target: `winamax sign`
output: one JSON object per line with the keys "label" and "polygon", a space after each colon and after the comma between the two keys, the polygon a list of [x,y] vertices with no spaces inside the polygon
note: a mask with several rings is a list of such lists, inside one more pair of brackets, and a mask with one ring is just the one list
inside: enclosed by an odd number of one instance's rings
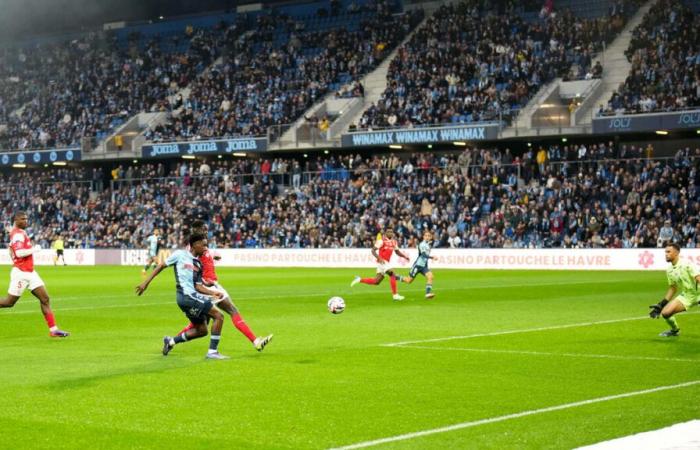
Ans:
{"label": "winamax sign", "polygon": [[494,140],[498,138],[499,124],[482,124],[477,125],[450,127],[423,128],[360,132],[343,134],[341,138],[342,147],[374,146],[389,145],[416,144],[440,143],[442,142]]}
{"label": "winamax sign", "polygon": [[72,162],[81,160],[81,150],[77,149],[63,149],[34,151],[22,152],[4,153],[0,156],[0,166],[7,166],[15,164],[41,165],[46,164],[50,164],[56,162]]}
{"label": "winamax sign", "polygon": [[700,110],[692,111],[630,115],[606,117],[593,119],[593,133],[640,132],[662,130],[695,129],[700,129]]}
{"label": "winamax sign", "polygon": [[236,152],[263,152],[267,150],[267,138],[236,138],[236,139],[190,142],[178,142],[158,144],[148,144],[143,146],[142,151],[144,158],[156,158],[171,157],[185,155],[210,154],[228,154]]}

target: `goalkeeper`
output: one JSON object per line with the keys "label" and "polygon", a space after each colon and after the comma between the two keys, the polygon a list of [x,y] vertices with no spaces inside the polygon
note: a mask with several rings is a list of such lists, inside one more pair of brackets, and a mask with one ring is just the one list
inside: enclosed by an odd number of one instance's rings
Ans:
{"label": "goalkeeper", "polygon": [[674,314],[686,311],[692,307],[697,306],[700,299],[700,270],[690,262],[680,261],[680,246],[676,243],[667,243],[665,247],[665,259],[671,264],[667,269],[668,290],[663,299],[657,304],[650,306],[651,310],[649,314],[652,319],[662,316],[670,326],[670,330],[661,333],[660,336],[669,337],[677,336],[681,333]]}

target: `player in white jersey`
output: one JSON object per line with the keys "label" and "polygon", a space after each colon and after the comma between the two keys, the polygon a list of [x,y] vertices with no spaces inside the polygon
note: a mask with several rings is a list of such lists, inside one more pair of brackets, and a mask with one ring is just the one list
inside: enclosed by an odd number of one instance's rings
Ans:
{"label": "player in white jersey", "polygon": [[697,306],[700,299],[700,270],[692,263],[680,260],[680,246],[676,243],[666,243],[665,252],[666,261],[672,264],[667,269],[668,290],[662,300],[657,304],[650,306],[651,310],[649,314],[652,319],[662,316],[670,326],[670,330],[661,333],[660,336],[669,337],[677,336],[681,333],[676,321],[675,314],[686,311],[693,307]]}

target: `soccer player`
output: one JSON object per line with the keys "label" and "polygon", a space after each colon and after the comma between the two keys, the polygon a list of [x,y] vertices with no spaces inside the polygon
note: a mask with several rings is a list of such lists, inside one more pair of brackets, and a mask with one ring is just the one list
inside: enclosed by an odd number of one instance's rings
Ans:
{"label": "soccer player", "polygon": [[25,230],[28,224],[28,215],[24,212],[17,212],[14,216],[14,226],[10,232],[10,239],[9,250],[13,265],[7,298],[0,299],[0,308],[12,308],[27,288],[40,302],[41,309],[49,329],[49,336],[63,338],[68,337],[70,333],[61,330],[57,327],[54,315],[50,306],[50,299],[42,279],[34,269],[33,254],[35,250],[31,244],[30,239]]}
{"label": "soccer player", "polygon": [[156,229],[154,229],[152,234],[146,239],[148,246],[148,259],[146,264],[143,269],[142,273],[144,276],[153,264],[154,267],[158,265],[157,257],[159,248],[159,231]]}
{"label": "soccer player", "polygon": [[[220,255],[213,253],[210,249],[206,249],[204,253],[198,258],[202,266],[202,277],[204,285],[211,290],[222,293],[222,297],[213,300],[215,306],[228,314],[231,318],[233,324],[253,345],[257,351],[262,351],[274,336],[271,334],[265,337],[257,337],[248,326],[233,303],[231,298],[227,292],[218,282],[214,261],[222,259]],[[207,235],[207,224],[200,220],[196,220],[191,224],[192,232],[196,234]],[[185,332],[194,327],[194,323],[189,323],[180,333]]]}
{"label": "soccer player", "polygon": [[425,276],[426,279],[425,298],[430,299],[434,298],[435,294],[432,292],[433,274],[427,265],[430,259],[436,260],[437,258],[430,255],[432,247],[432,233],[426,230],[423,234],[423,240],[418,246],[418,256],[411,268],[408,276],[397,276],[397,279],[402,282],[409,284],[413,282],[415,278],[419,273]]}
{"label": "soccer player", "polygon": [[374,285],[380,284],[386,275],[389,275],[391,289],[393,296],[393,300],[398,301],[405,299],[398,293],[396,277],[390,262],[392,256],[395,253],[400,257],[408,259],[406,255],[398,249],[397,241],[394,238],[394,229],[388,226],[383,235],[380,234],[371,251],[377,262],[376,276],[373,278],[362,278],[357,275],[351,283],[351,287],[359,283]]}
{"label": "soccer player", "polygon": [[167,355],[175,345],[206,336],[208,319],[213,319],[209,349],[206,358],[211,359],[229,359],[219,353],[218,349],[223,321],[223,315],[219,310],[213,307],[213,298],[220,299],[223,295],[204,286],[201,279],[202,270],[201,264],[197,258],[206,251],[206,239],[203,235],[194,234],[189,238],[190,250],[177,250],[163,263],[158,264],[149,277],[136,287],[136,295],[142,295],[152,280],[166,267],[174,266],[176,282],[176,292],[177,304],[195,327],[174,337],[167,336],[163,337],[163,355]]}
{"label": "soccer player", "polygon": [[700,270],[690,262],[680,261],[680,246],[676,243],[666,243],[665,252],[666,261],[672,264],[667,269],[668,290],[662,300],[657,304],[650,306],[651,310],[649,314],[652,319],[662,316],[670,326],[670,330],[661,333],[660,336],[669,337],[677,336],[681,333],[674,314],[686,311],[692,307],[697,306],[700,299]]}
{"label": "soccer player", "polygon": [[65,260],[64,251],[64,242],[62,236],[59,234],[54,241],[51,247],[56,251],[56,255],[54,257],[54,265],[56,265],[59,259],[62,259],[64,266],[67,265]]}

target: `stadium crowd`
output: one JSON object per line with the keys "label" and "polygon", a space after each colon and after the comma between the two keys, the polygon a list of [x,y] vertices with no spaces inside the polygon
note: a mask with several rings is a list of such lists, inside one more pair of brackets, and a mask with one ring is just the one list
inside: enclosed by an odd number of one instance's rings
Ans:
{"label": "stadium crowd", "polygon": [[[92,33],[75,40],[46,44],[39,44],[31,48],[18,47],[5,49],[0,57],[0,111],[4,111],[0,117],[5,126],[0,132],[0,149],[16,150],[74,146],[79,145],[82,137],[94,137],[102,135],[133,114],[143,111],[163,110],[171,107],[166,98],[191,82],[197,73],[210,63],[215,54],[215,31],[188,28],[182,35],[169,39],[148,39],[136,37],[123,46],[114,35]],[[188,41],[183,51],[168,51],[173,39]]]}
{"label": "stadium crowd", "polygon": [[600,115],[644,113],[659,111],[668,111],[700,106],[700,15],[694,14],[686,4],[679,0],[659,0],[651,8],[645,16],[642,23],[634,31],[627,55],[632,65],[630,72],[624,83],[606,105],[601,105],[599,111]]}
{"label": "stadium crowd", "polygon": [[398,126],[405,127],[442,123],[493,120],[510,120],[543,84],[558,76],[574,78],[600,77],[603,69],[600,64],[592,65],[592,57],[623,28],[626,20],[634,9],[634,2],[618,2],[607,17],[588,19],[579,18],[566,11],[554,12],[534,22],[525,21],[512,7],[502,14],[495,13],[496,5],[478,0],[467,0],[455,5],[442,6],[398,53],[391,63],[387,77],[388,85],[380,99],[367,110],[357,125],[357,130]]}
{"label": "stadium crowd", "polygon": [[689,247],[700,247],[700,149],[681,148],[672,159],[653,159],[652,149],[601,144],[555,145],[514,155],[507,150],[468,149],[458,154],[377,155],[370,157],[348,154],[298,161],[292,158],[219,160],[118,166],[106,173],[98,168],[84,168],[14,172],[1,178],[0,204],[7,225],[14,210],[28,207],[34,240],[44,246],[61,233],[71,247],[141,248],[154,227],[160,229],[166,237],[165,246],[175,247],[184,241],[189,221],[197,217],[209,222],[213,241],[219,247],[354,247],[371,245],[377,232],[387,225],[394,225],[402,246],[414,245],[424,229],[435,231],[437,247],[494,247],[654,247],[671,238]]}
{"label": "stadium crowd", "polygon": [[[399,15],[393,15],[388,1],[376,2],[373,11],[362,16],[349,15],[348,25],[356,25],[357,29],[343,27],[326,30],[305,30],[302,24],[287,16],[259,16],[255,28],[242,39],[231,43],[223,50],[221,63],[201,76],[192,84],[189,98],[185,100],[183,110],[175,112],[166,124],[156,126],[145,134],[152,142],[249,135],[265,135],[269,126],[290,124],[343,80],[357,79],[377,66],[422,19],[422,10],[415,10]],[[281,46],[275,41],[280,27],[287,30],[289,37]]]}

